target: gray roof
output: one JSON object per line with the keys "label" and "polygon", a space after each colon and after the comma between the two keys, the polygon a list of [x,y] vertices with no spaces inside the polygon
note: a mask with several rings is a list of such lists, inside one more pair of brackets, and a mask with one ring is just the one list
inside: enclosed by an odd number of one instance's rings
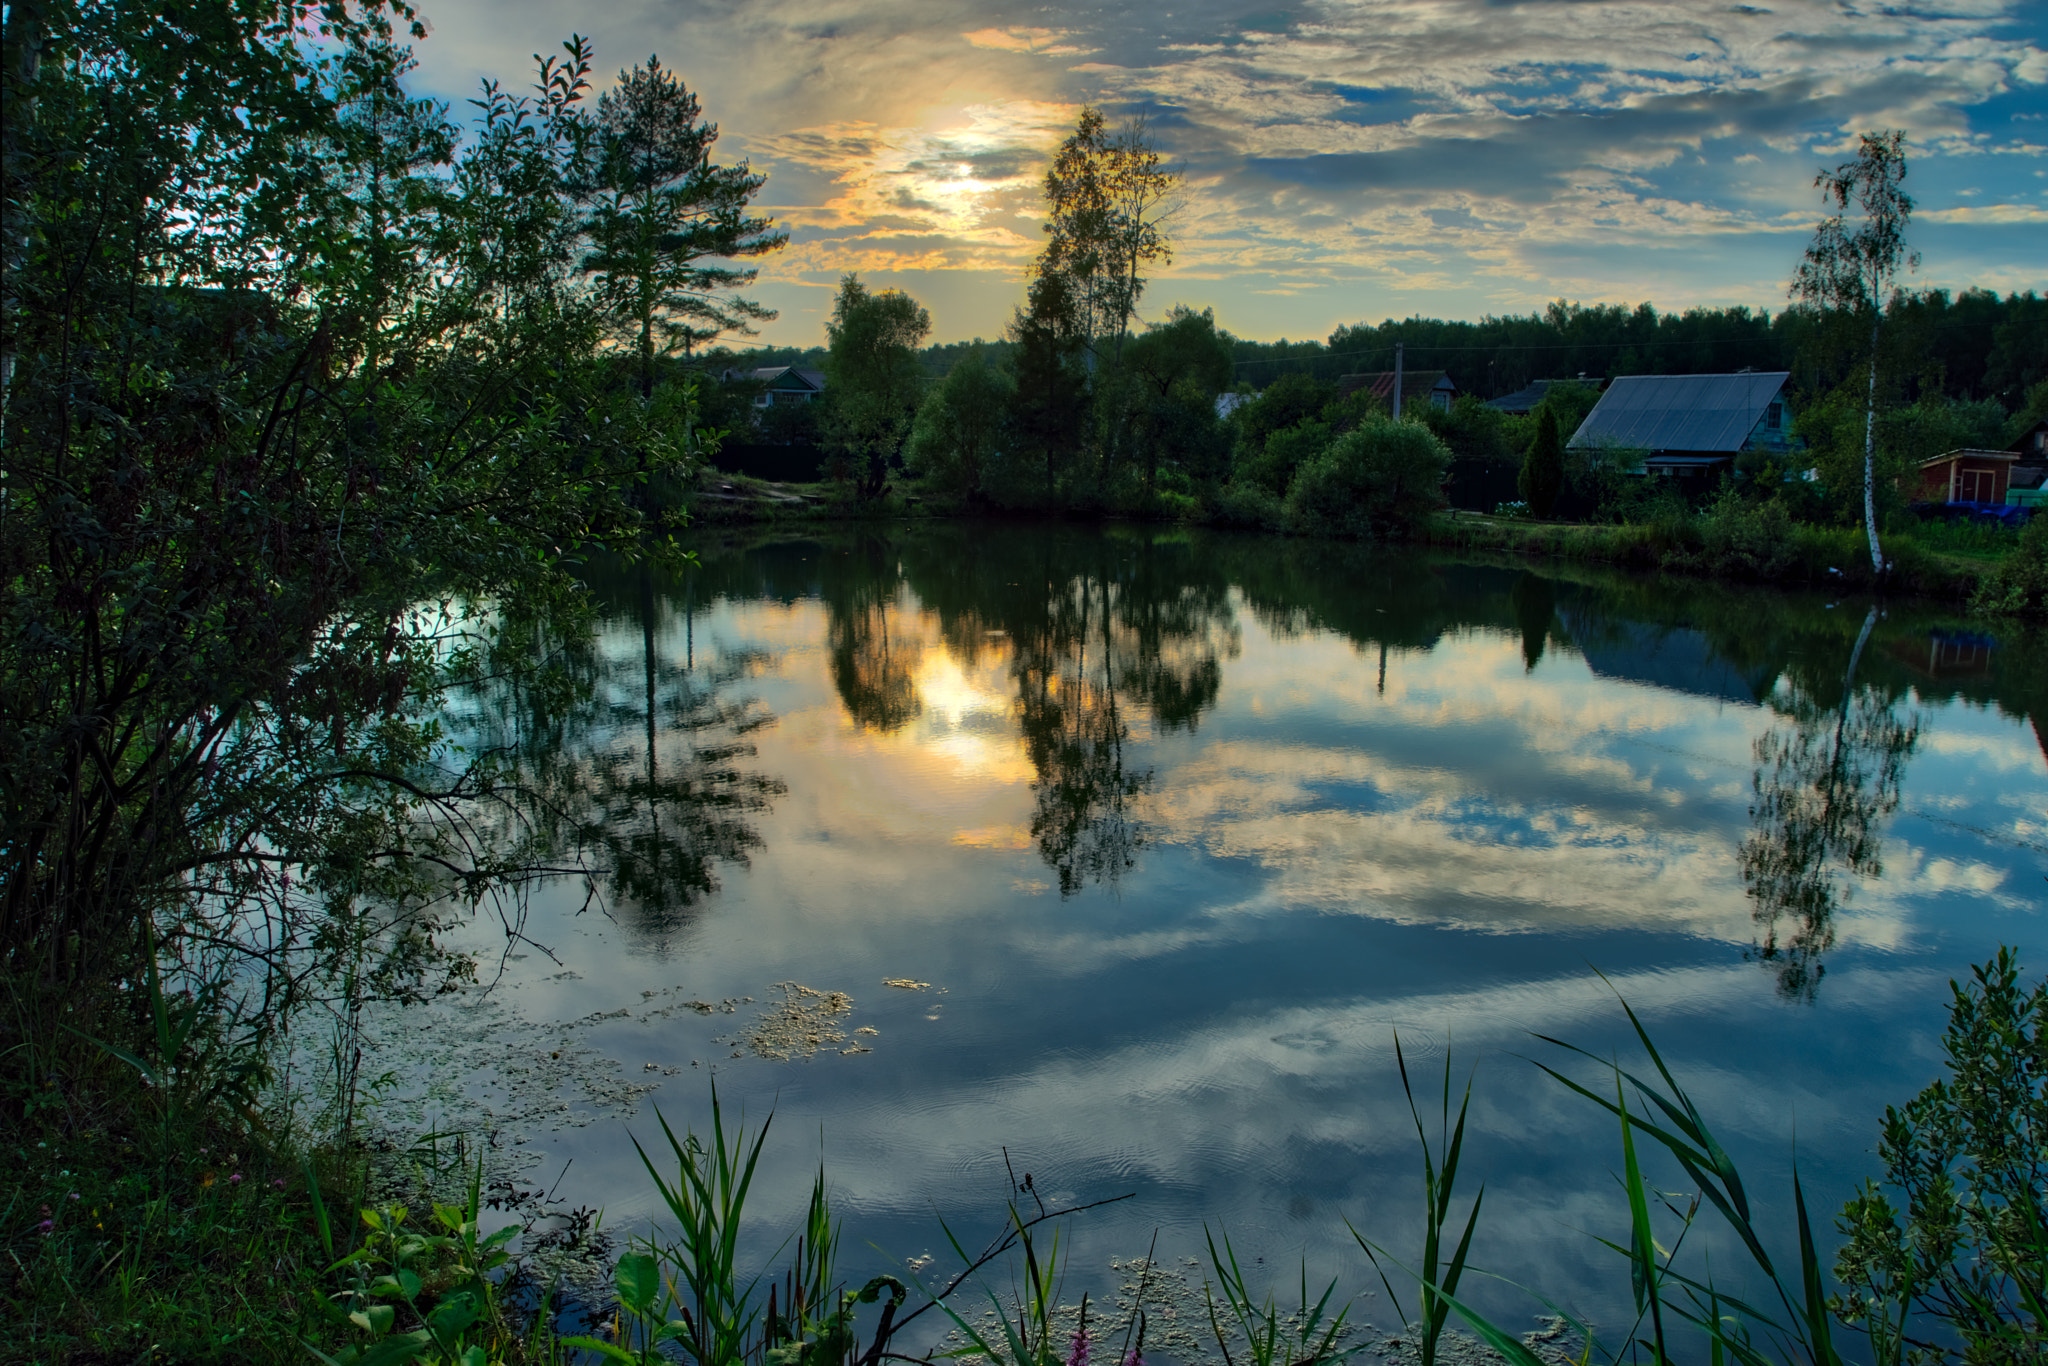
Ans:
{"label": "gray roof", "polygon": [[1580,384],[1593,389],[1601,388],[1603,380],[1581,376],[1577,380],[1562,378],[1533,380],[1520,391],[1487,401],[1486,406],[1513,415],[1529,414],[1540,404],[1551,386],[1561,384]]}
{"label": "gray roof", "polygon": [[[750,373],[749,378],[775,388],[793,389],[805,387],[815,391],[823,391],[826,378],[822,371],[792,366],[757,368]],[[795,378],[799,384],[777,383],[789,377]]]}
{"label": "gray roof", "polygon": [[1609,446],[1658,452],[1739,452],[1787,382],[1790,372],[1746,372],[1733,374],[1664,376],[1627,376],[1615,378],[1569,442],[1570,446]]}

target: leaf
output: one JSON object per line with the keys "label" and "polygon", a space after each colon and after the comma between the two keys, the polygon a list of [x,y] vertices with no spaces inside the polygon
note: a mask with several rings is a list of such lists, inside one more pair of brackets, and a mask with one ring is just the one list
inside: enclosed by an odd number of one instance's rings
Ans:
{"label": "leaf", "polygon": [[628,1366],[639,1366],[639,1357],[615,1344],[591,1337],[576,1336],[557,1339],[562,1346],[596,1352],[607,1360],[628,1363]]}
{"label": "leaf", "polygon": [[372,1305],[350,1313],[349,1318],[357,1327],[379,1338],[390,1332],[395,1323],[395,1308],[388,1304]]}
{"label": "leaf", "polygon": [[615,1269],[615,1283],[622,1305],[634,1313],[643,1315],[648,1312],[660,1290],[660,1279],[656,1259],[647,1253],[629,1253],[620,1257]]}

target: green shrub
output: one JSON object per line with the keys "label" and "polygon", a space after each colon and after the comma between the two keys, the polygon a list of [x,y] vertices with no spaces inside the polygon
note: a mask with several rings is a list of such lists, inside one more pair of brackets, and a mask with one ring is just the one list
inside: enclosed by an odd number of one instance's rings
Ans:
{"label": "green shrub", "polygon": [[2048,982],[2025,991],[2012,950],[2002,949],[1996,959],[1974,970],[1974,985],[1951,984],[1953,997],[1944,1045],[1950,1079],[1935,1081],[1903,1108],[1887,1107],[1879,1147],[1888,1185],[1905,1196],[1905,1210],[1896,1209],[1877,1182],[1870,1182],[1844,1207],[1840,1228],[1849,1236],[1834,1269],[1846,1292],[1833,1302],[1842,1319],[1869,1331],[1878,1361],[1941,1360],[1950,1354],[1908,1350],[1908,1313],[1914,1309],[1943,1322],[1963,1339],[1965,1362],[2039,1361],[2048,1344],[2048,1173],[2043,1164],[2048,1138]]}
{"label": "green shrub", "polygon": [[1235,481],[1217,491],[1210,507],[1210,519],[1214,524],[1225,527],[1270,530],[1281,530],[1285,524],[1285,514],[1282,499],[1260,483],[1251,480]]}
{"label": "green shrub", "polygon": [[1294,426],[1270,433],[1260,451],[1244,460],[1238,474],[1238,482],[1254,482],[1278,497],[1288,488],[1296,471],[1328,446],[1333,431],[1327,423],[1308,419]]}
{"label": "green shrub", "polygon": [[1980,611],[2017,615],[2048,616],[2048,516],[2037,512],[2020,535],[2017,548],[1993,571],[1983,579],[1973,601],[1973,608]]}
{"label": "green shrub", "polygon": [[1791,517],[1783,505],[1775,501],[1753,503],[1745,501],[1731,488],[1718,497],[1699,520],[1702,557],[1708,570],[1719,575],[1764,580],[1777,579],[1798,562],[1799,552]]}
{"label": "green shrub", "polygon": [[1414,530],[1445,503],[1440,487],[1450,459],[1448,449],[1422,424],[1375,416],[1338,438],[1296,473],[1285,500],[1288,524],[1307,533],[1365,538],[1385,538]]}

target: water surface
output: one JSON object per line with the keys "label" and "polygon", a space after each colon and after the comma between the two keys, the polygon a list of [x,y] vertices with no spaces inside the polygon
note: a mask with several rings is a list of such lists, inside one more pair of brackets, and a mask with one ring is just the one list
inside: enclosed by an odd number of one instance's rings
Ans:
{"label": "water surface", "polygon": [[[788,1227],[822,1153],[858,1274],[945,1249],[939,1218],[972,1235],[997,1227],[1014,1172],[1048,1200],[1135,1196],[1076,1225],[1072,1287],[1103,1284],[1110,1257],[1200,1255],[1205,1223],[1289,1276],[1302,1258],[1357,1292],[1376,1285],[1343,1220],[1413,1252],[1419,1206],[1415,1135],[1395,1072],[1394,1035],[1428,1084],[1477,1069],[1467,1173],[1488,1188],[1474,1260],[1612,1325],[1626,1320],[1627,1279],[1588,1232],[1619,1236],[1614,1124],[1532,1067],[1546,1033],[1603,1053],[1631,1046],[1617,995],[1631,1003],[1767,1200],[1778,1201],[1795,1151],[1812,1201],[1831,1211],[1870,1173],[1878,1117],[1936,1075],[1948,980],[2013,942],[2036,973],[2048,848],[2048,647],[1984,634],[1926,608],[1204,533],[950,525],[843,533],[716,551],[682,577],[593,569],[604,618],[579,706],[520,737],[544,752],[555,797],[602,821],[622,876],[596,889],[565,879],[534,899],[523,947],[490,997],[459,996],[386,1032],[451,1039],[443,1106],[503,1113],[501,1143],[526,1145],[534,1180],[630,1229],[654,1212],[628,1136],[704,1118],[713,1068],[726,1105],[776,1117],[760,1211]],[[763,1058],[736,1039],[782,982],[853,998],[835,1039],[809,1057]],[[1490,1285],[1477,1298],[1505,1313],[1528,1303]],[[1397,1317],[1371,1298],[1358,1311],[1385,1326]]]}

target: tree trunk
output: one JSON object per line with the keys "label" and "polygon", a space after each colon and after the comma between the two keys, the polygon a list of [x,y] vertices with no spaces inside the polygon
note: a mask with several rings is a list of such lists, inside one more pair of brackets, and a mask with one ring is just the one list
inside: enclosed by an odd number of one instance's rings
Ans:
{"label": "tree trunk", "polygon": [[1873,322],[1866,411],[1865,471],[1865,523],[1874,573],[1882,579],[1885,569],[1876,522],[1874,452],[1875,387],[1877,375],[1877,353],[1882,314],[1880,310]]}

